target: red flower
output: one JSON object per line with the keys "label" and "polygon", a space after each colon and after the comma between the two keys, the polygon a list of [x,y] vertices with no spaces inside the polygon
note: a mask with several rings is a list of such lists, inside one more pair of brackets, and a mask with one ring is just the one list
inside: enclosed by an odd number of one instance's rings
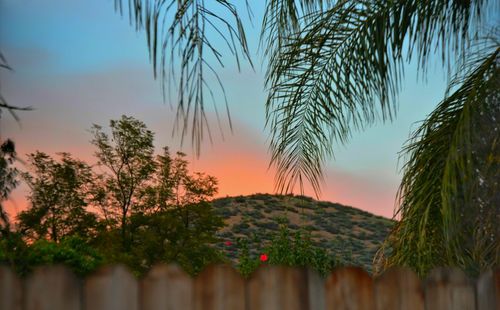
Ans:
{"label": "red flower", "polygon": [[266,262],[268,259],[268,255],[264,253],[265,254],[261,254],[260,257],[260,261],[262,262]]}
{"label": "red flower", "polygon": [[232,245],[231,241],[226,241],[225,244],[227,246],[231,246]]}

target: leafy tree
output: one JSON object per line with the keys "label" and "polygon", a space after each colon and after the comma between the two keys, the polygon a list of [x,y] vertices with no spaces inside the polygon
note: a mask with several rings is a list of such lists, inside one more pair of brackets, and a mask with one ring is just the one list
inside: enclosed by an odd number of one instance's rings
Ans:
{"label": "leafy tree", "polygon": [[92,236],[96,223],[96,216],[86,210],[88,203],[88,189],[93,179],[92,169],[84,162],[73,158],[67,153],[59,153],[61,159],[59,163],[45,153],[38,151],[28,155],[28,161],[32,169],[32,173],[28,172],[22,173],[22,177],[31,189],[28,198],[30,202],[30,208],[18,215],[19,224],[18,230],[31,240],[49,239],[55,242],[60,241],[65,236],[73,235]]}
{"label": "leafy tree", "polygon": [[[405,63],[415,59],[425,74],[432,53],[436,51],[449,68],[458,57],[457,72],[444,99],[414,133],[403,153],[407,160],[399,193],[400,203],[396,212],[402,220],[386,244],[393,248],[389,258],[381,260],[384,266],[395,264],[409,265],[421,273],[438,264],[459,266],[467,270],[476,270],[494,266],[500,254],[499,230],[488,228],[498,219],[497,196],[500,171],[497,156],[498,141],[488,133],[498,133],[498,84],[499,42],[497,29],[487,34],[494,40],[484,39],[488,13],[498,16],[498,2],[483,0],[462,1],[450,0],[422,1],[348,0],[268,0],[262,24],[261,42],[269,64],[266,74],[266,83],[269,91],[266,106],[267,123],[271,130],[271,163],[277,167],[277,189],[287,192],[307,180],[319,194],[325,161],[333,155],[333,145],[346,143],[354,131],[363,129],[379,120],[391,120],[395,117],[397,98]],[[182,58],[180,71],[191,73],[193,65],[200,65],[198,74],[180,74],[178,116],[184,123],[182,135],[187,134],[189,111],[204,111],[200,87],[193,87],[204,81],[202,67],[210,65],[203,58],[204,47],[219,56],[202,27],[214,15],[229,27],[228,33],[214,25],[216,34],[231,36],[234,31],[230,19],[211,14],[213,8],[203,1],[156,1],[134,0],[130,10],[130,18],[138,28],[146,31],[154,69],[161,68],[162,72],[176,72],[165,65],[178,51]],[[195,113],[193,117],[193,141],[198,148],[202,136],[204,115]],[[236,25],[240,26],[237,10],[225,1],[216,1],[232,12]],[[238,29],[238,41],[245,52],[247,47],[243,30]],[[157,30],[170,23],[170,32],[164,36]],[[476,125],[485,114],[491,117],[481,126]],[[176,42],[171,45],[156,42]],[[236,49],[228,43],[232,53]],[[122,0],[115,0],[120,7]]]}
{"label": "leafy tree", "polygon": [[109,221],[118,223],[121,231],[122,246],[128,247],[127,239],[128,229],[128,217],[133,210],[138,207],[138,203],[140,199],[140,194],[156,167],[153,157],[154,148],[153,143],[154,134],[147,129],[144,123],[131,117],[122,116],[120,120],[110,120],[111,137],[104,133],[101,126],[95,124],[92,128],[93,139],[91,143],[98,148],[95,155],[98,159],[98,165],[107,168],[107,171],[100,176],[100,188],[96,196],[96,204],[101,210],[105,218]]}
{"label": "leafy tree", "polygon": [[207,202],[186,205],[148,215],[142,214],[136,214],[131,217],[132,243],[131,252],[132,262],[131,260],[132,269],[142,273],[146,272],[154,264],[158,262],[177,262],[189,273],[193,275],[198,273],[208,264],[221,261],[223,256],[215,246],[219,240],[216,236],[216,232],[223,227],[223,219],[215,213],[211,204]]}
{"label": "leafy tree", "polygon": [[152,182],[145,190],[143,194],[144,200],[144,207],[142,211],[153,210],[160,210],[164,211],[176,207],[182,207],[186,205],[195,204],[206,201],[215,195],[218,191],[216,178],[200,172],[189,173],[188,166],[188,162],[185,158],[185,154],[181,152],[177,152],[175,158],[172,158],[167,147],[164,147],[162,155],[157,155],[156,160],[156,169],[151,178]]}

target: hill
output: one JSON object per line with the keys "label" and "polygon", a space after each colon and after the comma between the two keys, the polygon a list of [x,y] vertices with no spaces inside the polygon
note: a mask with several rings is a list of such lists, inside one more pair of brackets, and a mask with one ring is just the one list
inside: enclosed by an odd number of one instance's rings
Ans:
{"label": "hill", "polygon": [[[224,242],[229,241],[233,243],[240,238],[248,238],[251,249],[256,249],[259,242],[266,244],[279,229],[280,224],[287,225],[291,231],[296,231],[301,228],[311,232],[315,244],[328,250],[344,264],[361,266],[368,271],[372,271],[372,261],[376,252],[392,228],[395,221],[354,208],[335,203],[323,201],[317,201],[309,197],[301,196],[258,194],[253,195],[221,198],[212,201],[216,211],[224,220],[227,226],[218,233]],[[219,247],[224,248],[224,243]]]}

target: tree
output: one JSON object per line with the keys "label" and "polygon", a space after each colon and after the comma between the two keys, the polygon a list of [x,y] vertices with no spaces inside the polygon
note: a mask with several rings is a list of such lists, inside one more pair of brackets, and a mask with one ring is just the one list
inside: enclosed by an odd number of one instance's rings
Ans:
{"label": "tree", "polygon": [[[270,59],[265,81],[269,92],[266,105],[268,126],[271,130],[271,163],[277,167],[277,189],[286,192],[308,180],[318,194],[323,177],[324,162],[333,155],[333,145],[346,143],[354,131],[362,130],[380,119],[384,121],[395,118],[397,96],[405,62],[417,58],[421,71],[425,72],[433,50],[439,51],[444,64],[451,68],[454,59],[451,55],[463,55],[466,65],[460,67],[443,101],[415,133],[404,151],[408,159],[399,193],[400,201],[397,212],[402,220],[391,236],[400,246],[393,244],[393,252],[385,265],[398,264],[410,265],[422,273],[437,264],[457,265],[466,269],[486,268],[499,260],[499,233],[478,233],[478,222],[460,220],[467,214],[493,214],[495,220],[500,212],[494,205],[499,175],[497,139],[479,139],[487,133],[497,132],[499,42],[497,33],[492,35],[497,38],[485,48],[478,49],[470,43],[484,35],[486,11],[498,12],[498,4],[484,0],[464,1],[448,0],[426,1],[415,0],[395,1],[369,0],[296,0],[292,1],[268,0],[266,4],[261,37],[264,53]],[[154,69],[160,67],[162,72],[175,72],[166,68],[166,59],[178,51],[181,56],[179,86],[178,117],[184,123],[182,135],[186,134],[189,111],[203,111],[202,85],[204,81],[202,68],[206,66],[212,69],[203,57],[204,48],[213,52],[219,60],[220,55],[207,38],[204,27],[214,15],[230,28],[227,33],[212,25],[219,34],[229,36],[234,33],[230,19],[211,14],[212,10],[204,1],[152,1],[134,0],[130,8],[130,18],[138,28],[146,31]],[[236,9],[225,1],[215,1],[230,10],[238,26],[237,41],[246,53],[247,46]],[[204,115],[195,113],[193,119],[193,142],[199,147]],[[474,230],[483,250],[462,247],[460,240]],[[496,115],[482,127],[471,124],[481,120],[476,115]],[[165,36],[158,30],[170,22],[168,15],[170,8],[176,12]],[[478,155],[473,146],[481,143],[484,154]],[[487,191],[481,189],[485,179],[492,182]],[[438,160],[435,165],[425,164],[434,158]],[[198,74],[189,74],[195,65]],[[195,109],[190,109],[190,102],[195,102]],[[436,251],[447,254],[435,256]],[[477,52],[466,53],[471,48]],[[122,0],[115,1],[121,7]],[[236,49],[228,43],[232,52]]]}
{"label": "tree", "polygon": [[59,163],[45,153],[38,151],[28,155],[28,161],[32,169],[32,173],[28,172],[22,173],[22,177],[31,189],[28,198],[30,202],[30,209],[18,213],[19,231],[30,240],[48,239],[58,243],[64,236],[77,235],[87,238],[93,235],[97,219],[95,215],[86,210],[89,201],[88,190],[93,179],[93,174],[91,169],[85,162],[72,158],[69,153],[59,153],[61,159]]}
{"label": "tree", "polygon": [[100,189],[96,203],[106,219],[119,223],[121,233],[122,245],[127,248],[127,226],[128,216],[139,204],[140,194],[156,167],[153,157],[154,148],[153,143],[154,134],[147,129],[144,123],[131,117],[122,116],[120,120],[110,120],[111,138],[102,131],[102,127],[96,124],[92,128],[93,139],[91,143],[98,148],[95,154],[98,160],[98,165],[107,168],[107,172],[103,173],[100,178]]}
{"label": "tree", "polygon": [[216,178],[200,172],[189,173],[188,166],[188,161],[184,159],[186,155],[181,152],[177,152],[175,158],[171,157],[168,147],[163,147],[163,155],[157,155],[155,161],[156,168],[151,177],[152,182],[145,188],[142,194],[143,200],[141,212],[150,212],[165,211],[174,208],[181,208],[187,205],[191,205],[206,201],[213,197],[218,191]]}
{"label": "tree", "polygon": [[198,273],[206,264],[221,261],[221,253],[212,245],[219,240],[215,234],[223,225],[222,219],[214,212],[212,204],[208,202],[217,192],[217,179],[199,172],[189,173],[188,163],[183,152],[177,152],[176,157],[172,158],[167,147],[165,147],[162,154],[156,156],[156,170],[151,176],[151,183],[144,189],[141,208],[137,208],[131,217],[132,257],[141,258],[140,262],[136,260],[132,262],[133,269],[142,272],[146,271],[155,263],[159,261],[175,261],[181,264],[185,270],[192,274]]}

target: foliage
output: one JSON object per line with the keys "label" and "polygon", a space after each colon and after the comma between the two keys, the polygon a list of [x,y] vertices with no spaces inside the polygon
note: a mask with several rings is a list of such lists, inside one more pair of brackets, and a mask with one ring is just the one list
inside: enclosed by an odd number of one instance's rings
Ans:
{"label": "foliage", "polygon": [[156,262],[178,262],[186,272],[194,275],[201,271],[207,264],[222,261],[222,254],[212,245],[219,241],[215,234],[223,225],[222,219],[214,213],[211,204],[204,202],[180,206],[174,206],[170,209],[149,215],[141,214],[136,214],[131,217],[131,227],[132,235],[129,267],[140,274],[148,271]]}
{"label": "foliage", "polygon": [[338,265],[337,259],[325,249],[313,245],[310,232],[300,230],[292,234],[285,225],[281,225],[279,232],[273,235],[270,244],[258,250],[259,257],[252,256],[248,247],[248,240],[240,239],[238,243],[240,250],[238,269],[245,276],[249,276],[260,264],[264,259],[266,263],[274,265],[309,267],[317,271],[320,275],[325,276]]}
{"label": "foliage", "polygon": [[97,195],[97,204],[106,220],[110,223],[119,223],[123,247],[127,245],[128,232],[127,219],[129,215],[139,204],[141,190],[149,179],[156,167],[153,157],[154,148],[153,143],[154,136],[144,123],[131,117],[122,116],[120,120],[110,120],[111,138],[103,131],[101,126],[95,124],[92,128],[93,139],[91,143],[97,148],[95,155],[98,160],[98,165],[106,167],[108,171],[99,177],[100,184]]}
{"label": "foliage", "polygon": [[14,142],[8,139],[4,141],[0,147],[0,237],[2,237],[10,231],[10,223],[7,214],[2,205],[2,202],[6,200],[13,189],[17,186],[18,182],[17,178],[18,171],[13,165],[16,157],[15,148]]}
{"label": "foliage", "polygon": [[[217,179],[203,173],[189,171],[185,154],[178,152],[173,159],[165,146],[161,155],[154,156],[153,133],[147,129],[144,123],[131,117],[123,116],[119,121],[110,121],[111,137],[104,133],[100,126],[94,125],[92,142],[97,148],[96,156],[100,165],[107,168],[106,172],[95,171],[85,162],[75,159],[68,153],[60,153],[59,161],[40,151],[28,155],[30,172],[22,172],[22,177],[30,187],[29,199],[30,208],[18,214],[18,230],[12,232],[7,228],[0,241],[0,262],[6,262],[22,274],[30,272],[32,268],[39,265],[61,263],[67,264],[79,275],[85,274],[105,263],[123,263],[129,266],[137,275],[141,275],[155,263],[176,261],[189,273],[196,274],[207,264],[224,260],[223,255],[214,245],[219,241],[216,233],[224,224],[208,201],[217,193]],[[17,170],[11,170],[11,178],[4,174],[2,184],[5,196],[15,184]],[[5,171],[14,160],[7,156]],[[2,150],[8,153],[9,143]],[[102,211],[95,214],[89,211]]]}
{"label": "foliage", "polygon": [[[215,103],[213,91],[214,83],[220,87],[227,107],[224,88],[218,74],[207,60],[209,57],[215,59],[223,67],[223,57],[220,44],[215,44],[211,41],[215,38],[219,39],[236,59],[240,68],[240,58],[248,60],[251,64],[250,55],[242,22],[238,14],[236,6],[227,0],[219,0],[211,1],[211,5],[206,5],[204,0],[153,0],[129,0],[127,5],[125,0],[115,0],[115,9],[121,13],[128,8],[129,21],[138,29],[145,30],[150,59],[153,65],[154,77],[160,76],[163,83],[164,97],[173,84],[178,94],[177,120],[183,124],[177,123],[175,128],[179,131],[183,139],[188,133],[190,119],[192,123],[191,135],[196,154],[200,153],[200,145],[204,135],[204,129],[208,127],[205,105],[205,98],[210,96]],[[212,80],[206,78],[207,71],[214,76]],[[228,124],[232,127],[230,117]],[[218,116],[217,106],[214,105]]]}
{"label": "foliage", "polygon": [[32,271],[34,267],[38,266],[58,264],[64,264],[71,268],[77,275],[83,276],[95,271],[98,267],[102,265],[103,257],[93,248],[87,244],[85,240],[76,236],[64,237],[60,242],[55,242],[42,239],[28,245],[23,242],[20,238],[16,240],[17,244],[16,247],[9,246],[6,239],[0,242],[0,262],[6,262],[12,264],[19,274],[24,275]]}
{"label": "foliage", "polygon": [[392,252],[383,263],[387,266],[396,265],[407,265],[424,274],[436,265],[457,266],[471,274],[477,275],[482,271],[496,266],[500,259],[500,234],[496,225],[500,219],[498,185],[500,173],[499,150],[499,132],[500,109],[498,89],[500,88],[500,47],[496,43],[485,47],[473,57],[467,57],[468,61],[451,83],[455,88],[438,106],[415,133],[405,149],[405,153],[409,158],[405,167],[400,193],[400,207],[401,219],[385,245],[392,248]]}
{"label": "foliage", "polygon": [[18,230],[31,240],[37,240],[47,238],[55,242],[66,236],[73,235],[88,236],[93,235],[97,220],[96,216],[85,209],[88,203],[87,190],[92,181],[93,175],[90,167],[82,161],[73,158],[67,153],[60,153],[61,161],[57,162],[47,154],[38,151],[28,155],[28,161],[33,171],[32,173],[26,172],[22,173],[23,180],[27,183],[30,188],[28,198],[31,204],[30,209],[18,213]]}

